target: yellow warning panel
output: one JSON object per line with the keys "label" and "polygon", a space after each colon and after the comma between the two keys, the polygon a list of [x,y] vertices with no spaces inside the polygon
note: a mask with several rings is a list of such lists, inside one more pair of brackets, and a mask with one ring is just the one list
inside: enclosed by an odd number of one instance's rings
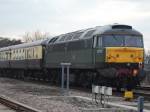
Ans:
{"label": "yellow warning panel", "polygon": [[143,48],[129,47],[106,47],[106,62],[110,62],[111,64],[111,62],[116,63],[139,63],[145,61],[143,60],[144,58],[144,50]]}

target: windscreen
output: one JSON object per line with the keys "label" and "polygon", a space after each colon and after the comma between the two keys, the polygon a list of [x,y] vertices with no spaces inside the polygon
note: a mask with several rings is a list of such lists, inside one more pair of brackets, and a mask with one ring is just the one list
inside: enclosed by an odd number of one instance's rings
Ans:
{"label": "windscreen", "polygon": [[120,46],[124,47],[122,46],[131,47],[143,47],[143,43],[142,36],[138,36],[128,35],[106,35],[102,36],[102,43],[104,47],[122,47]]}

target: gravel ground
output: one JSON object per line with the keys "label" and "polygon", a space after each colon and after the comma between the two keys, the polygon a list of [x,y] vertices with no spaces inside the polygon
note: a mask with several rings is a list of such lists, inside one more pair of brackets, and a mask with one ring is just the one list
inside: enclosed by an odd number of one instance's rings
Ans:
{"label": "gravel ground", "polygon": [[[35,83],[21,81],[13,79],[4,78],[0,78],[0,94],[13,99],[20,102],[28,105],[32,107],[40,110],[43,112],[81,112],[82,108],[96,108],[101,106],[97,105],[93,102],[83,100],[76,98],[61,96],[59,87],[44,85],[39,84]],[[75,92],[71,91],[70,94],[75,95],[73,94],[77,93],[76,95],[86,94],[83,92],[84,93],[79,92]],[[88,96],[89,94],[85,95]]]}
{"label": "gravel ground", "polygon": [[[93,109],[101,108],[100,104],[97,104],[94,102],[89,101],[81,99],[75,97],[71,97],[61,96],[60,92],[60,88],[58,87],[48,85],[44,85],[35,83],[28,82],[5,78],[0,78],[0,95],[5,95],[3,96],[9,97],[19,102],[23,103],[32,107],[40,110],[43,112],[83,112],[83,110],[90,109],[92,108]],[[70,96],[77,95],[75,96],[80,96],[91,97],[91,95],[90,93],[82,92],[78,90],[70,90]],[[110,97],[111,101],[123,102],[121,101],[124,99],[117,97]],[[109,106],[108,108],[110,108]]]}

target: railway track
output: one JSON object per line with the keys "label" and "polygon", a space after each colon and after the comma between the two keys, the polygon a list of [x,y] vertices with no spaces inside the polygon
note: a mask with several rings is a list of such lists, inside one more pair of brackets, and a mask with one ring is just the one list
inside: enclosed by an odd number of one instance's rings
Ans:
{"label": "railway track", "polygon": [[137,96],[144,96],[146,100],[150,100],[150,86],[143,86],[139,87],[138,86],[135,90],[134,88],[134,94]]}
{"label": "railway track", "polygon": [[0,103],[8,107],[13,109],[14,110],[18,112],[42,112],[31,107],[26,105],[13,100],[9,98],[3,97],[5,96],[0,96]]}
{"label": "railway track", "polygon": [[142,87],[138,87],[135,89],[143,90],[150,91],[150,86],[140,86]]}

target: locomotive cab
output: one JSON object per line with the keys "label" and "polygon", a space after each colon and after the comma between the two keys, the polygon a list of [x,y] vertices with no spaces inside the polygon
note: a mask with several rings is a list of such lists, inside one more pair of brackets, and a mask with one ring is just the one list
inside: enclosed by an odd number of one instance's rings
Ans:
{"label": "locomotive cab", "polygon": [[[99,74],[106,78],[111,79],[113,78],[118,80],[117,82],[119,86],[128,86],[123,84],[127,84],[134,86],[134,87],[139,84],[140,80],[144,78],[145,77],[144,68],[143,70],[144,56],[144,50],[143,39],[142,34],[132,29],[132,27],[128,26],[117,25],[114,27],[112,27],[112,29],[100,35],[96,36],[94,40],[95,48],[95,63],[97,63],[97,67]],[[130,83],[131,82],[135,84],[130,84],[129,83]],[[132,80],[133,81],[128,82],[130,81],[128,80]]]}

